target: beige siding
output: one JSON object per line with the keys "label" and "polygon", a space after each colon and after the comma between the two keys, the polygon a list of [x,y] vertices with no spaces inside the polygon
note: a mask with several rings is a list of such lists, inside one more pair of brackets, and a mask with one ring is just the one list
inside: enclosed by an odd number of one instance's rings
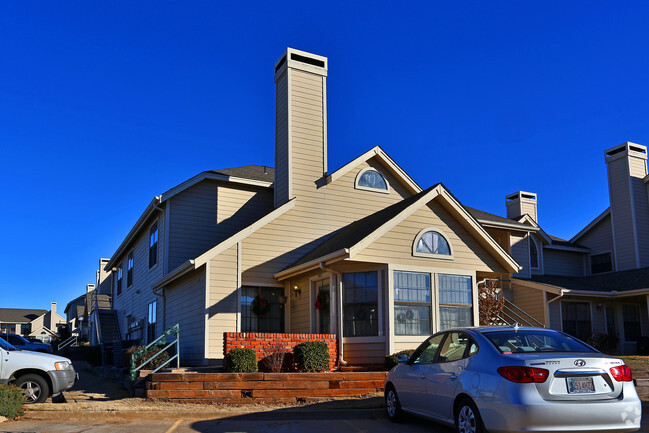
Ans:
{"label": "beige siding", "polygon": [[289,168],[289,139],[288,124],[289,120],[288,105],[288,73],[284,73],[282,77],[278,80],[276,87],[276,117],[275,180],[274,190],[275,196],[275,206],[279,206],[290,199],[289,194],[288,172]]}
{"label": "beige siding", "polygon": [[510,243],[511,241],[511,255],[518,264],[522,267],[521,271],[512,275],[512,276],[520,278],[530,278],[530,269],[529,246],[527,236],[515,233],[512,233]]}
{"label": "beige siding", "polygon": [[395,342],[394,347],[394,353],[404,350],[415,350],[424,339],[422,337],[422,341],[415,343]]}
{"label": "beige siding", "polygon": [[[299,198],[294,209],[271,222],[243,241],[243,262],[244,280],[260,282],[274,283],[273,274],[291,265],[338,229],[401,200],[409,195],[393,176],[374,159],[360,165],[332,183],[312,193]],[[363,190],[354,188],[356,176],[359,172],[368,167],[378,168],[386,178],[390,186],[389,194]]]}
{"label": "beige siding", "polygon": [[[502,268],[466,230],[437,202],[433,201],[429,206],[424,206],[374,242],[354,258],[354,260],[361,261],[410,265],[498,272],[503,272]],[[440,230],[447,238],[452,249],[453,256],[452,260],[413,256],[412,250],[414,239],[421,230],[430,227]]]}
{"label": "beige siding", "polygon": [[343,357],[345,361],[353,365],[384,364],[386,353],[386,342],[373,342],[367,343],[355,342],[353,343],[343,342]]}
{"label": "beige siding", "polygon": [[272,210],[272,192],[265,188],[240,185],[233,186],[227,183],[210,181],[202,181],[170,199],[170,207],[169,272],[183,263],[198,256],[243,228],[247,226]]}
{"label": "beige siding", "polygon": [[617,271],[632,269],[636,267],[635,243],[634,234],[634,226],[632,217],[631,198],[629,187],[629,177],[627,161],[624,159],[619,159],[608,163],[609,185],[609,191],[615,238]]}
{"label": "beige siding", "polygon": [[576,276],[584,276],[584,262],[585,254],[576,252],[556,250],[544,249],[544,274],[549,275]]}
{"label": "beige siding", "polygon": [[178,279],[164,289],[164,295],[165,327],[170,327],[179,323],[180,333],[180,353],[181,365],[203,365],[205,357],[205,272],[202,268]]}
{"label": "beige siding", "polygon": [[[135,319],[146,323],[148,312],[148,304],[158,299],[151,290],[153,284],[163,277],[165,242],[165,220],[164,213],[157,213],[158,229],[158,246],[157,251],[158,257],[157,264],[149,269],[149,231],[153,221],[145,227],[135,242],[132,250],[134,254],[133,283],[131,287],[127,287],[127,257],[130,250],[126,251],[122,261],[115,264],[116,267],[122,264],[124,269],[121,295],[115,295],[117,276],[114,272],[112,292],[113,298],[113,308],[118,310],[118,320],[122,339],[133,338],[145,340],[147,331],[143,328],[141,333],[137,333],[130,336],[127,335],[127,316],[130,315]],[[164,330],[160,322],[163,316],[160,301],[158,307],[158,323],[156,332],[157,336]]]}
{"label": "beige siding", "polygon": [[[592,255],[608,252],[610,252],[613,258],[613,239],[610,214],[608,215],[597,224],[577,241],[581,245],[590,248]],[[587,273],[590,273],[590,269],[586,268]]]}
{"label": "beige siding", "polygon": [[647,200],[646,187],[644,183],[643,178],[647,173],[645,160],[638,158],[632,158],[630,161],[630,170],[632,174],[630,189],[632,194],[635,216],[636,231],[639,261],[639,267],[645,267],[649,266],[649,201]]}
{"label": "beige siding", "polygon": [[545,320],[545,311],[544,292],[520,286],[514,283],[512,284],[513,300],[514,304],[538,321],[546,326],[548,325]]}
{"label": "beige siding", "polygon": [[290,332],[303,333],[312,333],[312,318],[314,301],[311,296],[311,277],[315,276],[319,272],[310,272],[295,280],[291,280],[291,287],[296,285],[302,290],[301,294],[295,297],[292,287],[289,290],[288,296],[290,296]]}
{"label": "beige siding", "polygon": [[235,245],[210,261],[209,268],[209,287],[208,338],[209,342],[208,359],[213,360],[223,360],[223,332],[234,332],[238,330],[237,324],[239,307],[238,288],[237,254],[237,245]]}

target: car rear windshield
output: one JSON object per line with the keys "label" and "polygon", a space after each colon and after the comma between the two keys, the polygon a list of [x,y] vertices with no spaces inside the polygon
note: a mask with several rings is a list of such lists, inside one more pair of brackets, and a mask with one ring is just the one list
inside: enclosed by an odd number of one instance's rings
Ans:
{"label": "car rear windshield", "polygon": [[522,330],[509,329],[503,330],[484,332],[483,334],[501,353],[506,354],[532,352],[594,352],[594,350],[580,341],[559,332],[543,330]]}

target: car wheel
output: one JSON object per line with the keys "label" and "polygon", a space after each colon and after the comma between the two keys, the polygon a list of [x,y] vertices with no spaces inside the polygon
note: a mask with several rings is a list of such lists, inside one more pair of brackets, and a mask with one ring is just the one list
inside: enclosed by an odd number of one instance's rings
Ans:
{"label": "car wheel", "polygon": [[403,418],[403,414],[396,390],[393,385],[387,385],[385,392],[385,400],[386,412],[389,420],[395,422],[399,421]]}
{"label": "car wheel", "polygon": [[455,414],[455,424],[458,433],[484,433],[485,431],[479,412],[474,402],[469,399],[463,399],[457,407]]}
{"label": "car wheel", "polygon": [[33,374],[28,374],[18,378],[15,382],[15,385],[21,389],[25,397],[25,403],[27,404],[44,402],[49,396],[50,389],[47,381],[40,376]]}

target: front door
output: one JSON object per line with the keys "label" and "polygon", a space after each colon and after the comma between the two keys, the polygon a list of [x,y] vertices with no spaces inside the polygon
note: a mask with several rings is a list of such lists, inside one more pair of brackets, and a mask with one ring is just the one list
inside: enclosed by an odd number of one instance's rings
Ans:
{"label": "front door", "polygon": [[314,282],[315,290],[315,300],[314,304],[315,314],[315,320],[314,327],[316,333],[327,334],[331,333],[330,300],[331,300],[330,283],[329,277],[324,279],[318,280]]}

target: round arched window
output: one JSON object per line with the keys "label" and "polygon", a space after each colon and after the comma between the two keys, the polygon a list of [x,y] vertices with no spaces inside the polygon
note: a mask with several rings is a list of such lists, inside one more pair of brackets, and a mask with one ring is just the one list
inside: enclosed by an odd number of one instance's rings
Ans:
{"label": "round arched window", "polygon": [[439,233],[435,231],[428,231],[421,235],[421,236],[417,242],[416,248],[416,252],[421,253],[428,254],[451,255],[450,247],[448,241]]}
{"label": "round arched window", "polygon": [[368,170],[363,172],[358,179],[357,185],[360,187],[368,188],[387,191],[388,189],[387,183],[384,177],[378,172],[374,170]]}

